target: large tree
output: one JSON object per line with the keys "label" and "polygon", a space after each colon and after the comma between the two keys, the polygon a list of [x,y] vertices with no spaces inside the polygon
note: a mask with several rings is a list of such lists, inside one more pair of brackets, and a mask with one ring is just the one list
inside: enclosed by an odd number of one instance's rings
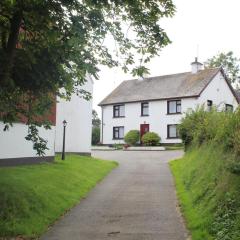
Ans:
{"label": "large tree", "polygon": [[[49,123],[40,117],[48,112],[56,95],[67,99],[74,93],[86,98],[90,97],[88,93],[80,89],[85,82],[87,72],[97,78],[100,64],[112,67],[121,65],[124,71],[130,71],[134,74],[141,75],[147,70],[144,65],[165,46],[171,42],[159,23],[160,18],[173,16],[175,8],[171,0],[79,0],[0,0],[0,109],[1,117],[5,124],[5,130],[14,122],[23,117],[29,126],[30,131],[27,139],[34,141],[34,147],[40,155],[45,153],[46,143],[38,134],[36,126],[42,126],[49,127]],[[114,39],[115,47],[114,52],[109,48],[107,39]],[[136,64],[136,54],[141,55],[140,65]]]}
{"label": "large tree", "polygon": [[224,70],[229,80],[237,87],[239,87],[240,83],[239,77],[240,75],[240,68],[239,63],[240,65],[240,59],[234,55],[235,54],[231,51],[230,51],[226,53],[224,52],[218,53],[217,55],[210,58],[205,62],[205,66],[208,68],[217,67],[223,67]]}

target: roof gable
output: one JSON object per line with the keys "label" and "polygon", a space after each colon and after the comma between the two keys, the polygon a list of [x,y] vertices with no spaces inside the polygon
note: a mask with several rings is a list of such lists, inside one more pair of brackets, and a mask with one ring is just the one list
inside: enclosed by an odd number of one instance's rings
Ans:
{"label": "roof gable", "polygon": [[138,79],[132,80],[124,81],[104,99],[100,102],[99,106],[119,103],[134,102],[150,100],[158,100],[175,98],[179,98],[198,97],[205,88],[221,69],[222,68],[214,68],[212,69],[207,69],[201,70],[195,74],[188,72],[170,75],[160,76],[147,78],[141,81],[137,80]]}
{"label": "roof gable", "polygon": [[222,67],[220,69],[223,76],[225,80],[228,85],[228,86],[230,89],[238,104],[240,104],[240,93],[239,91],[234,89],[231,83],[230,78],[229,80],[225,73]]}

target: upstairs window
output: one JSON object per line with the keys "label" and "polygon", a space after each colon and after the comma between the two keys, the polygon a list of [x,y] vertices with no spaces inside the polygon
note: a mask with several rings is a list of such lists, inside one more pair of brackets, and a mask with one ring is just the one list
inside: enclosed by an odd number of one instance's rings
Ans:
{"label": "upstairs window", "polygon": [[228,112],[233,112],[233,105],[227,104],[225,106],[225,111]]}
{"label": "upstairs window", "polygon": [[179,133],[177,127],[179,125],[175,124],[171,124],[173,125],[167,125],[167,137],[170,138],[179,138]]}
{"label": "upstairs window", "polygon": [[213,101],[211,100],[207,100],[207,110],[210,111],[212,110],[213,105]]}
{"label": "upstairs window", "polygon": [[167,113],[170,114],[180,114],[181,112],[181,100],[171,100],[173,101],[169,101],[167,102],[168,106]]}
{"label": "upstairs window", "polygon": [[113,116],[114,118],[123,117],[125,116],[125,106],[123,105],[114,105],[113,108]]}
{"label": "upstairs window", "polygon": [[141,116],[149,116],[149,103],[148,102],[145,102],[141,103]]}
{"label": "upstairs window", "polygon": [[113,139],[123,139],[124,137],[124,127],[123,126],[119,126],[117,127],[113,127]]}

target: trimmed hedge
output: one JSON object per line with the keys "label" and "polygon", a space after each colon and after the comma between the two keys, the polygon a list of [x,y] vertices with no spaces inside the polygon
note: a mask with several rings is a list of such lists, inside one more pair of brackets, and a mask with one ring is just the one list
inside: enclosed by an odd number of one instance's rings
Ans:
{"label": "trimmed hedge", "polygon": [[142,141],[144,145],[149,146],[155,146],[159,143],[161,139],[157,133],[153,132],[149,132],[145,133],[142,137]]}
{"label": "trimmed hedge", "polygon": [[131,130],[125,135],[124,139],[125,143],[129,144],[130,145],[135,145],[139,142],[140,136],[140,134],[138,130]]}

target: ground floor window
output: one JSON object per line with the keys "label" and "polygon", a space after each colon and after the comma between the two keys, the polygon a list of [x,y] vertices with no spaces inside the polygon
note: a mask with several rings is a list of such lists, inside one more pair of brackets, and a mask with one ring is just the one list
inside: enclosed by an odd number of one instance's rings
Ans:
{"label": "ground floor window", "polygon": [[225,106],[225,111],[228,112],[233,112],[233,105],[227,104]]}
{"label": "ground floor window", "polygon": [[175,124],[171,124],[173,125],[168,125],[167,128],[167,137],[170,138],[179,138],[179,135],[177,127],[179,125]]}
{"label": "ground floor window", "polygon": [[207,111],[211,111],[213,106],[213,101],[211,100],[207,100]]}
{"label": "ground floor window", "polygon": [[119,126],[117,127],[113,127],[113,139],[123,139],[124,137],[124,127],[123,126]]}

